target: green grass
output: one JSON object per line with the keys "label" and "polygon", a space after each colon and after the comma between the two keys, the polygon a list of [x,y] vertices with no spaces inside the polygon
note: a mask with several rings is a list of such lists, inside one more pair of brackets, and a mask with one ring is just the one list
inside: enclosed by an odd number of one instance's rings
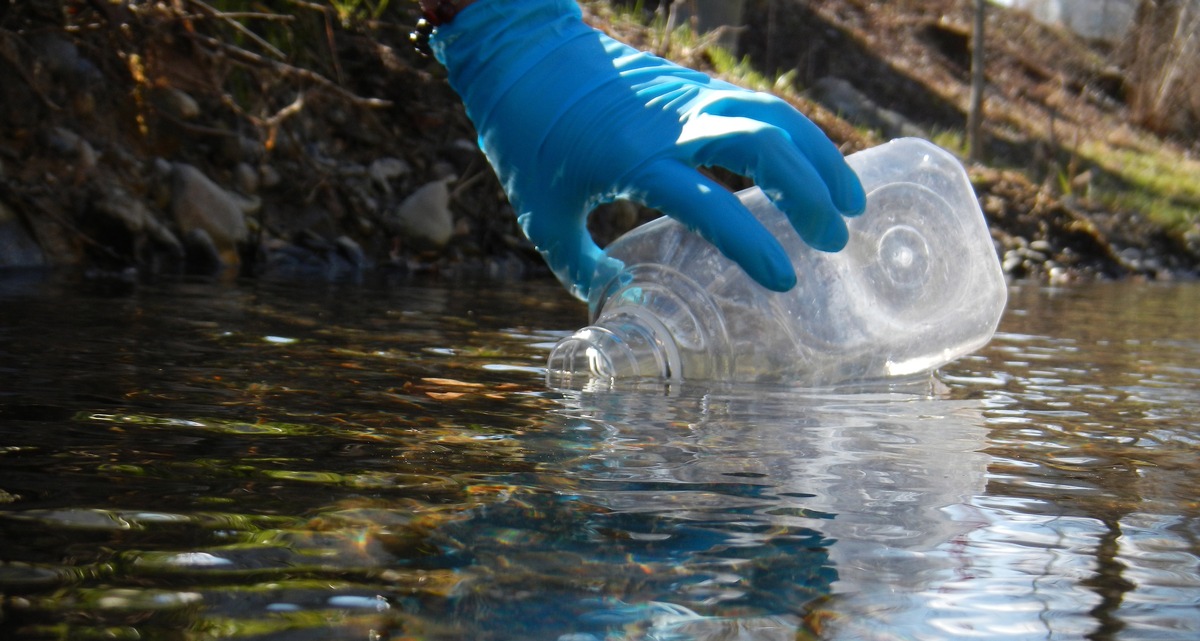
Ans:
{"label": "green grass", "polygon": [[1081,145],[1080,155],[1112,177],[1112,181],[1099,181],[1091,196],[1116,208],[1138,211],[1160,225],[1171,228],[1177,228],[1200,221],[1200,162],[1166,148],[1115,148],[1102,142],[1092,141]]}
{"label": "green grass", "polygon": [[[1077,151],[1080,161],[1080,171],[1092,166],[1099,171],[1085,197],[1112,209],[1137,212],[1166,229],[1179,229],[1200,222],[1200,162],[1156,142],[1136,143],[1118,146],[1100,140],[1082,142]],[[965,134],[962,130],[950,129],[930,132],[931,141],[965,159],[968,152]],[[1056,182],[1065,195],[1072,191],[1071,182],[1077,176],[1060,173]],[[1017,168],[1027,172],[1037,171],[1032,167]]]}
{"label": "green grass", "polygon": [[964,131],[955,129],[948,129],[944,130],[935,130],[930,132],[931,142],[945,149],[962,158],[967,158],[969,151],[968,146],[967,137]]}
{"label": "green grass", "polygon": [[[713,46],[708,48],[708,56],[716,72],[731,82],[740,86],[759,91],[772,91],[788,89],[792,86],[789,78],[785,83],[785,77],[772,81],[752,66],[747,58],[738,58],[731,52],[721,47]],[[690,34],[690,29],[684,28]]]}

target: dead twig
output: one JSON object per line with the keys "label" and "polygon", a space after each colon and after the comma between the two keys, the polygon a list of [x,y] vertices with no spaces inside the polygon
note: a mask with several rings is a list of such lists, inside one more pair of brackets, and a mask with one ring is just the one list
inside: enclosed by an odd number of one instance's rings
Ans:
{"label": "dead twig", "polygon": [[311,2],[307,2],[303,0],[288,0],[290,4],[292,4],[302,8],[323,12],[327,10],[326,6],[319,3]]}
{"label": "dead twig", "polygon": [[326,43],[330,51],[330,55],[334,70],[338,83],[344,82],[344,78],[336,46],[333,21],[331,15],[331,11],[327,10],[324,15]]}
{"label": "dead twig", "polygon": [[375,98],[366,98],[357,95],[318,73],[311,70],[267,58],[255,53],[202,34],[192,33],[188,35],[211,49],[224,53],[233,61],[252,66],[269,69],[280,74],[307,81],[332,92],[356,106],[373,109],[391,107],[391,101]]}
{"label": "dead twig", "polygon": [[294,22],[296,18],[290,15],[260,12],[220,12],[217,16],[195,14],[186,16],[188,19],[206,19],[214,17],[222,19],[247,19],[271,22]]}
{"label": "dead twig", "polygon": [[263,125],[271,128],[278,127],[283,121],[292,116],[297,114],[303,109],[305,102],[305,92],[300,92],[292,103],[281,109],[274,114],[263,121]]}
{"label": "dead twig", "polygon": [[252,125],[266,131],[266,135],[264,139],[264,147],[268,150],[273,149],[276,143],[280,126],[287,119],[300,113],[305,105],[306,95],[302,90],[293,102],[266,118],[260,118],[247,113],[238,106],[231,96],[227,94],[223,96],[222,100],[224,104],[249,121]]}
{"label": "dead twig", "polygon": [[201,0],[188,0],[190,4],[200,9],[201,12],[221,20],[233,28],[253,41],[278,60],[285,60],[287,57],[284,53],[259,36],[229,15],[222,12],[209,5]]}
{"label": "dead twig", "polygon": [[157,117],[167,121],[180,128],[193,133],[215,137],[228,138],[233,138],[238,135],[236,132],[197,124],[186,121],[168,113],[162,110],[156,110]]}
{"label": "dead twig", "polygon": [[338,82],[343,82],[344,78],[338,54],[334,37],[334,26],[332,18],[334,11],[332,7],[317,3],[309,2],[302,0],[289,0],[290,3],[301,8],[318,12],[322,14],[324,21],[326,43],[329,49],[332,63]]}
{"label": "dead twig", "polygon": [[473,161],[467,170],[467,176],[457,182],[455,188],[451,191],[450,196],[451,201],[456,200],[465,192],[481,180],[487,178],[490,172],[487,167],[477,168]]}

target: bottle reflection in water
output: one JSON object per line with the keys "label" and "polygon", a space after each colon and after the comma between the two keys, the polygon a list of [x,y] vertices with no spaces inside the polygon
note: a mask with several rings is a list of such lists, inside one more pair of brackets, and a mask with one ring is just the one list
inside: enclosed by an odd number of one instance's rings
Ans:
{"label": "bottle reflection in water", "polygon": [[560,342],[551,353],[547,370],[552,385],[567,387],[593,380],[699,380],[830,385],[855,381],[876,381],[924,374],[987,343],[994,332],[1007,299],[1004,278],[980,208],[962,165],[950,154],[923,140],[901,139],[848,157],[868,193],[865,214],[849,220],[850,240],[843,252],[823,253],[804,244],[787,219],[756,187],[737,195],[789,252],[799,280],[791,292],[774,293],[757,284],[711,245],[670,218],[662,218],[635,229],[610,245],[605,252],[625,266],[616,276],[592,285],[593,323]]}

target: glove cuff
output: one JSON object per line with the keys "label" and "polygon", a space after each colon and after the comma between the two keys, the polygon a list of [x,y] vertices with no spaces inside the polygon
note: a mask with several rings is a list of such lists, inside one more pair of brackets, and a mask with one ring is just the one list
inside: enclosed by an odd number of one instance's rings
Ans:
{"label": "glove cuff", "polygon": [[477,0],[457,15],[453,21],[439,27],[430,42],[434,55],[447,69],[449,82],[463,100],[469,115],[478,128],[487,127],[487,117],[509,88],[541,60],[574,37],[592,34],[593,30],[583,22],[581,10],[575,0]]}

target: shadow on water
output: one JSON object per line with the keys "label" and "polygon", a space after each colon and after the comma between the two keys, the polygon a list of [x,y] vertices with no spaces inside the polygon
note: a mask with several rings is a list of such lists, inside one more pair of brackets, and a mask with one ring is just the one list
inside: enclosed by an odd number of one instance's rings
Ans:
{"label": "shadow on water", "polygon": [[0,639],[629,639],[1194,638],[1200,629],[1195,462],[1199,342],[1191,325],[1200,305],[1195,289],[1104,287],[1057,290],[1014,287],[1008,314],[993,345],[941,372],[933,386],[846,391],[767,388],[582,391],[545,389],[540,368],[553,341],[583,323],[583,313],[552,284],[469,287],[309,287],[178,285],[107,298],[55,283],[0,288]]}

